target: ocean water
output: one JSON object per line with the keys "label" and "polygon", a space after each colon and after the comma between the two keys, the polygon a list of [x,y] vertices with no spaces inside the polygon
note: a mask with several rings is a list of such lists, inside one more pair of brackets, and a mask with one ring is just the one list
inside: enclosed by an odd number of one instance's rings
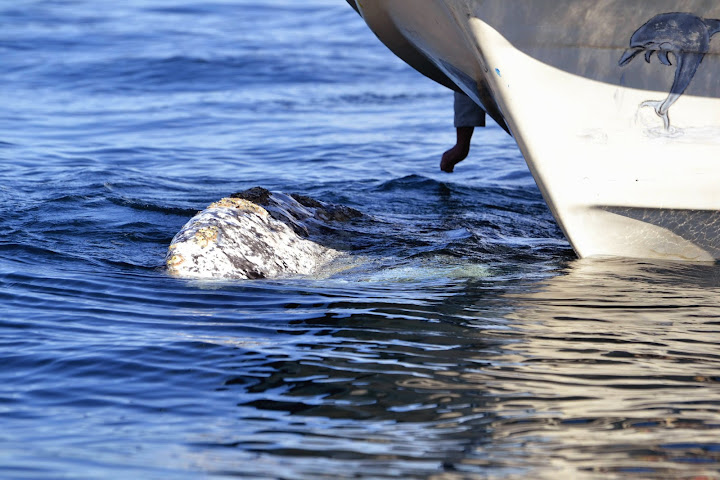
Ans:
{"label": "ocean water", "polygon": [[[27,0],[0,2],[0,230],[0,479],[186,479],[209,478],[290,479],[686,478],[720,478],[720,270],[714,265],[618,260],[577,260],[552,218],[512,139],[494,124],[476,133],[470,158],[449,175],[438,171],[440,154],[454,142],[451,93],[416,74],[384,48],[343,0],[128,0],[120,2],[81,0]],[[306,195],[359,209],[367,216],[337,233],[355,268],[320,277],[250,281],[194,282],[168,277],[163,258],[172,237],[195,212],[221,197],[253,186]]]}

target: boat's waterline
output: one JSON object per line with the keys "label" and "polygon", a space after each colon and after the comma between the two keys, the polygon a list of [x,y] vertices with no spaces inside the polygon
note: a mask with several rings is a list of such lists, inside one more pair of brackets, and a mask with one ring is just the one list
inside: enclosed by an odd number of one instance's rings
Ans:
{"label": "boat's waterline", "polygon": [[720,38],[713,39],[720,26],[720,4],[704,1],[536,1],[427,0],[420,9],[413,0],[364,0],[357,2],[367,23],[392,50],[403,58],[420,53],[465,92],[508,125],[558,223],[580,256],[608,255],[702,261],[720,259],[720,237],[717,221],[720,217],[720,193],[717,188],[720,165]]}

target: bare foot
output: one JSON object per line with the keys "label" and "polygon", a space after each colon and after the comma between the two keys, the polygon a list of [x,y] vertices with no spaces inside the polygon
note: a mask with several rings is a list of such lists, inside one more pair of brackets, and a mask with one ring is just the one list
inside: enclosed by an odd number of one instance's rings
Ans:
{"label": "bare foot", "polygon": [[455,146],[445,152],[442,157],[440,165],[441,170],[448,173],[453,173],[455,165],[465,159],[469,153],[472,135],[473,135],[474,127],[456,127],[456,138],[457,138]]}
{"label": "bare foot", "polygon": [[456,145],[445,152],[442,157],[440,165],[441,170],[447,173],[452,173],[454,170],[454,166],[466,158],[470,150],[460,145]]}

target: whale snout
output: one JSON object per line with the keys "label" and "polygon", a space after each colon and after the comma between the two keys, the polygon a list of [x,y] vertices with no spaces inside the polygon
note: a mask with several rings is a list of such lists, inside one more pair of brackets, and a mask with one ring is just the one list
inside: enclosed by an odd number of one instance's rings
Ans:
{"label": "whale snout", "polygon": [[315,274],[335,259],[341,257],[341,252],[328,244],[328,233],[340,228],[341,223],[361,217],[362,213],[350,207],[325,203],[303,195],[272,192],[259,187],[255,187],[214,202],[187,222],[172,240],[166,255],[167,272],[174,277],[201,279],[253,279]]}

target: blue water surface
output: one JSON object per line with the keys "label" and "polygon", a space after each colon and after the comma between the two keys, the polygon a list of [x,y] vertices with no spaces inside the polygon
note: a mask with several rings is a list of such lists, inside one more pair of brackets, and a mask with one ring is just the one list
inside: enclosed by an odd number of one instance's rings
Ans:
{"label": "blue water surface", "polygon": [[[451,93],[411,70],[382,46],[352,9],[342,0],[220,0],[209,2],[178,0],[31,0],[0,3],[0,99],[0,449],[0,477],[10,479],[187,478],[330,479],[353,478],[680,478],[720,476],[720,358],[717,354],[720,272],[715,265],[576,260],[545,205],[512,138],[494,123],[476,133],[470,158],[449,175],[439,171],[440,154],[454,143]],[[254,185],[350,206],[367,214],[366,220],[347,228],[345,246],[356,267],[327,277],[198,283],[167,276],[163,258],[173,236],[196,212],[221,197]]]}

